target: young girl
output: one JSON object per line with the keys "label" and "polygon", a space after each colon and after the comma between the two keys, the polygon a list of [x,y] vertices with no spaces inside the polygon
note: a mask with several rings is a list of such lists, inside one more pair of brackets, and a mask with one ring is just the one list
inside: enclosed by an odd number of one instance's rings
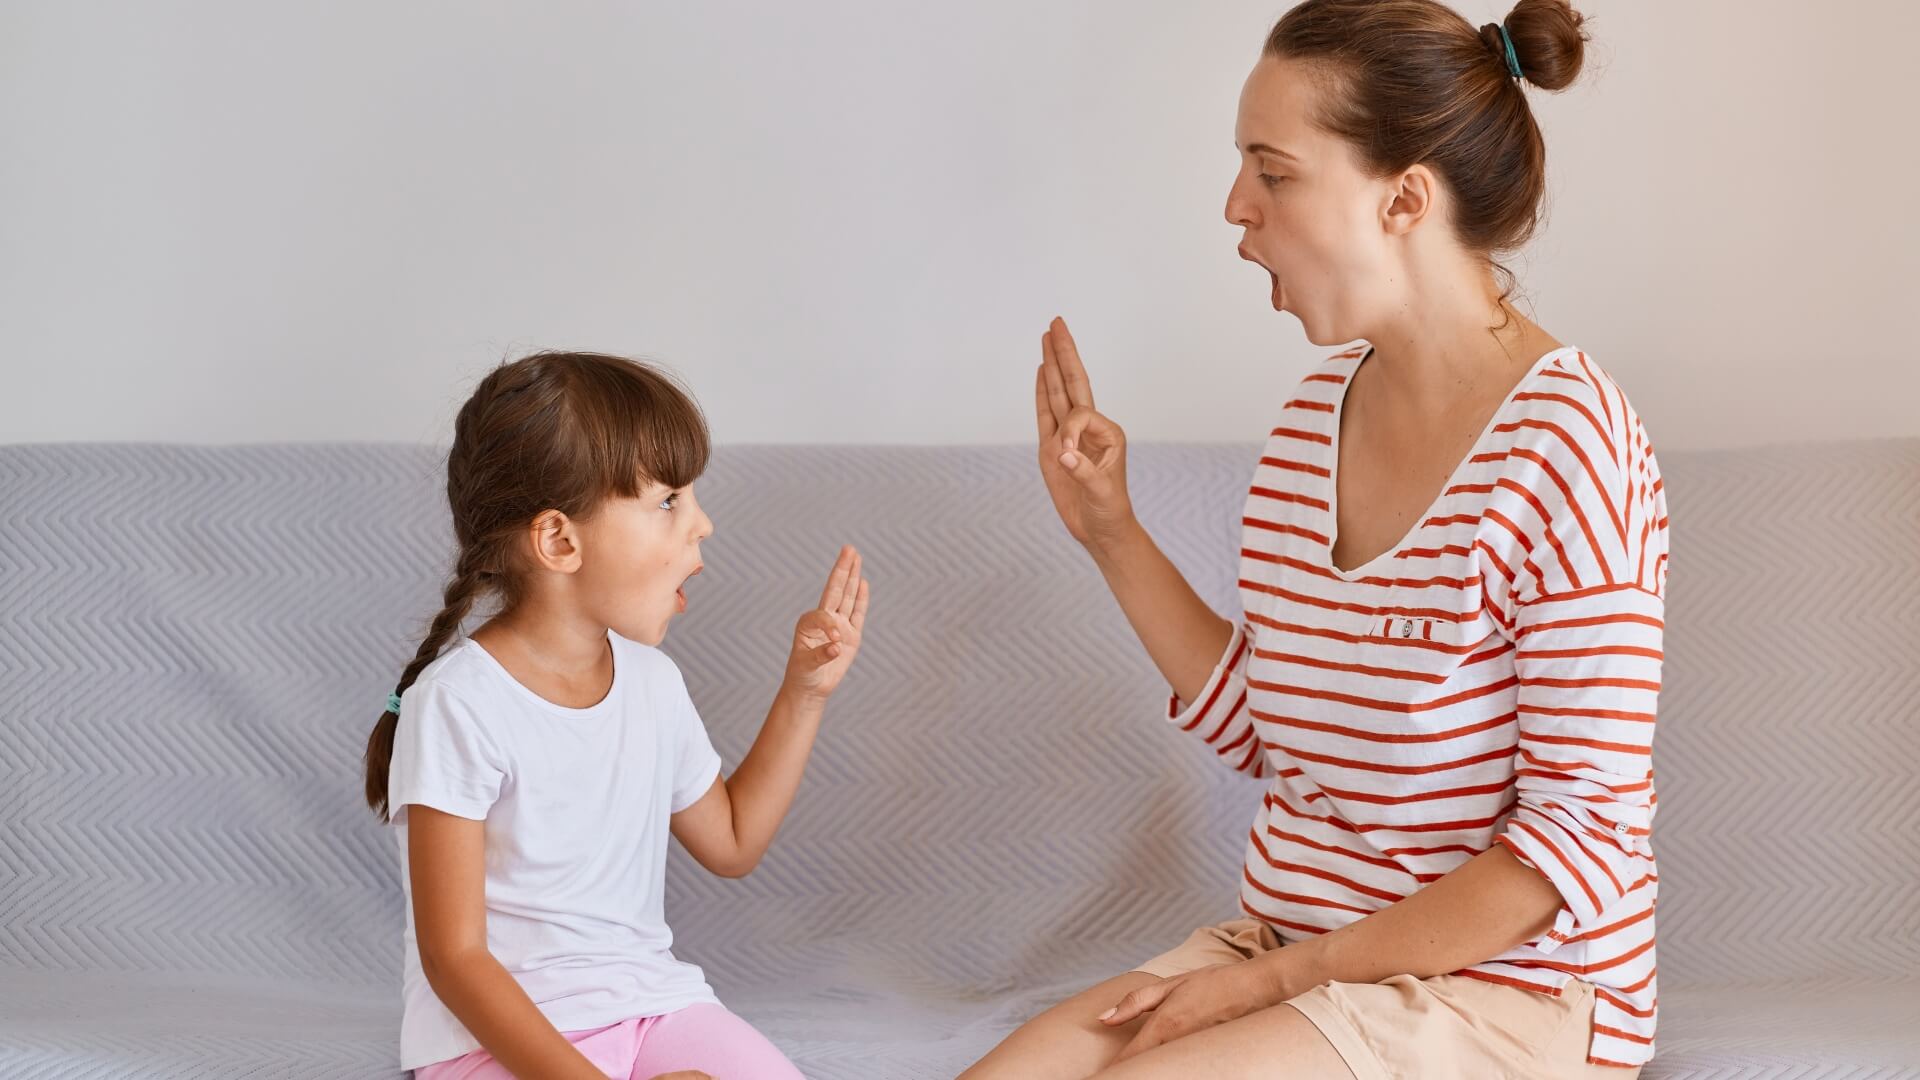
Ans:
{"label": "young girl", "polygon": [[[408,907],[400,1065],[425,1080],[648,1078],[671,1073],[779,1080],[801,1075],[761,1034],[719,1004],[698,967],[675,959],[662,909],[668,831],[710,872],[737,878],[758,864],[791,804],[829,698],[858,654],[870,593],[855,550],[841,550],[817,608],[799,617],[783,680],[758,738],[735,774],[726,777],[676,666],[658,647],[673,616],[687,608],[684,584],[702,569],[700,545],[714,530],[691,489],[709,459],[708,430],[693,401],[659,372],[628,359],[585,353],[539,353],[494,369],[458,413],[446,484],[460,553],[440,611],[373,730],[366,753],[366,795],[374,811],[397,827]],[[500,612],[467,637],[457,635],[477,599],[497,595]]]}

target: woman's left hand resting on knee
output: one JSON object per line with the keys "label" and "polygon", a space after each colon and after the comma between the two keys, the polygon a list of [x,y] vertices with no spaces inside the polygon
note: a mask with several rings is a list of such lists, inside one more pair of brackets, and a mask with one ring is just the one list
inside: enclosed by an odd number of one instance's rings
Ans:
{"label": "woman's left hand resting on knee", "polygon": [[1210,965],[1128,992],[1115,1007],[1099,1018],[1110,1026],[1120,1026],[1143,1014],[1150,1014],[1138,1032],[1114,1059],[1116,1063],[1170,1041],[1286,1001],[1288,995],[1270,965],[1244,961],[1235,963]]}
{"label": "woman's left hand resting on knee", "polygon": [[1408,897],[1331,932],[1305,938],[1247,960],[1202,968],[1132,991],[1100,1019],[1110,1028],[1152,1014],[1115,1060],[1122,1060],[1179,1038],[1288,1001],[1327,982],[1374,983],[1404,972],[1420,978],[1455,972],[1539,937],[1552,926],[1562,902],[1552,883],[1497,844]]}

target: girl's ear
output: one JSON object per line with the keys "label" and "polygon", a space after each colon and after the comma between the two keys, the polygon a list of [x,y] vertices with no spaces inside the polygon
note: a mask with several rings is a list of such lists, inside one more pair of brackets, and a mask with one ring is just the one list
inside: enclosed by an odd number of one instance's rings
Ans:
{"label": "girl's ear", "polygon": [[1386,205],[1382,213],[1382,225],[1389,235],[1405,235],[1412,232],[1435,208],[1439,195],[1439,183],[1436,175],[1425,164],[1417,164],[1408,168],[1390,183]]}
{"label": "girl's ear", "polygon": [[549,509],[536,516],[528,527],[527,536],[533,565],[538,568],[560,573],[570,574],[579,571],[581,560],[578,524],[562,512]]}

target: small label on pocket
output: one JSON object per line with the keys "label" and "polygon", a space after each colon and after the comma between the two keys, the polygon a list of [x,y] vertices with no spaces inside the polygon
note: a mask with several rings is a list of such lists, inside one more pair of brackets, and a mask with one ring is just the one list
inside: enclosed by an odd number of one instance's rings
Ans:
{"label": "small label on pocket", "polygon": [[1433,635],[1433,620],[1428,618],[1393,616],[1384,616],[1376,632],[1381,636],[1406,640],[1416,639],[1423,640],[1431,640]]}

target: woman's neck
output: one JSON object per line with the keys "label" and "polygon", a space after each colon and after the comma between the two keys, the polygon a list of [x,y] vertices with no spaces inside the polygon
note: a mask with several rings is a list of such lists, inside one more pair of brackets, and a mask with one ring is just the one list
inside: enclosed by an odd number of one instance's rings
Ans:
{"label": "woman's neck", "polygon": [[1395,412],[1432,416],[1459,403],[1493,395],[1502,396],[1535,361],[1561,344],[1500,296],[1490,266],[1464,272],[1457,266],[1409,276],[1402,306],[1366,338],[1375,349],[1364,365],[1375,368],[1369,377],[1376,399]]}

